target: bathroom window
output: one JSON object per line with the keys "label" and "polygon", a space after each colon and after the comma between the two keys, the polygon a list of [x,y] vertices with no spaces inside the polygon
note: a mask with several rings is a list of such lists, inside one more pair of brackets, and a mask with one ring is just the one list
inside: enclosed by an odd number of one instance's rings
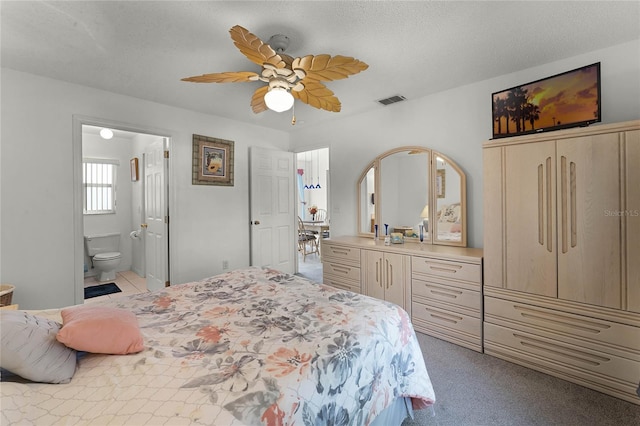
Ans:
{"label": "bathroom window", "polygon": [[83,210],[84,214],[112,214],[116,212],[115,208],[116,204],[116,171],[119,164],[118,160],[98,159],[83,159],[83,173],[84,205]]}

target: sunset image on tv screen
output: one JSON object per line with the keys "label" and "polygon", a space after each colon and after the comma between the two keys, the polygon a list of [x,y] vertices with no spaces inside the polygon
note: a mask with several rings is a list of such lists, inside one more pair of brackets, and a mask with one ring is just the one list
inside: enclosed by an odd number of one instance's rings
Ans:
{"label": "sunset image on tv screen", "polygon": [[599,103],[599,63],[493,94],[493,137],[512,136],[519,134],[592,123],[600,120]]}

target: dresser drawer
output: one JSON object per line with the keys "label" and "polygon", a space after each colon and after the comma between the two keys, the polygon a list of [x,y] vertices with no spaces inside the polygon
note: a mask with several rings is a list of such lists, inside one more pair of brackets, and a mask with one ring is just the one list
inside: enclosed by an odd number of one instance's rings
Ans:
{"label": "dresser drawer", "polygon": [[414,278],[412,281],[412,297],[415,299],[421,299],[425,303],[438,306],[443,303],[453,305],[462,308],[471,315],[480,318],[481,314],[481,302],[482,298],[480,292],[466,289],[437,282],[423,280]]}
{"label": "dresser drawer", "polygon": [[484,322],[485,348],[486,353],[521,363],[546,372],[551,371],[572,377],[573,381],[605,384],[608,387],[616,388],[621,391],[631,393],[638,384],[640,365],[639,361],[613,355],[596,349],[577,346],[564,341],[560,335],[558,339],[552,339],[526,332]]}
{"label": "dresser drawer", "polygon": [[412,273],[427,274],[447,278],[453,280],[457,280],[474,282],[480,284],[482,276],[482,269],[480,264],[472,264],[468,263],[435,259],[426,258],[414,256],[412,259]]}
{"label": "dresser drawer", "polygon": [[482,320],[471,316],[437,308],[433,306],[413,301],[412,305],[412,321],[416,327],[416,330],[431,334],[433,330],[446,335],[455,336],[460,339],[475,343],[479,343],[481,339],[482,325]]}
{"label": "dresser drawer", "polygon": [[349,279],[360,282],[360,268],[331,261],[323,261],[323,274],[331,275],[338,278],[343,279]]}
{"label": "dresser drawer", "polygon": [[546,336],[553,336],[557,335],[559,340],[568,340],[584,346],[600,348],[610,353],[616,353],[628,357],[633,356],[640,361],[640,328],[618,323],[555,310],[533,305],[491,297],[485,297],[485,321],[505,326],[529,331]]}
{"label": "dresser drawer", "polygon": [[328,242],[326,243],[322,243],[321,248],[322,258],[330,258],[330,260],[336,260],[340,262],[347,261],[345,262],[359,266],[360,264],[360,249],[356,248],[339,245],[335,245]]}

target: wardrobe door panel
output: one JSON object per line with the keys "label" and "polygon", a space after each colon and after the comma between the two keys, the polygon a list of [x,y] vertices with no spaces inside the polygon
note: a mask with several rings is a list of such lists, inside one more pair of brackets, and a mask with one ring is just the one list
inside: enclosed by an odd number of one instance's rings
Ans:
{"label": "wardrobe door panel", "polygon": [[622,308],[621,267],[621,213],[622,209],[620,178],[620,134],[612,133],[564,140],[557,143],[557,156],[558,254],[558,298],[618,309]]}
{"label": "wardrobe door panel", "polygon": [[502,197],[503,171],[502,159],[503,147],[483,149],[483,162],[484,166],[483,177],[484,229],[484,245],[483,249],[485,261],[484,268],[484,285],[498,287],[504,287],[503,270],[503,201]]}
{"label": "wardrobe door panel", "polygon": [[627,252],[626,259],[627,272],[626,276],[627,310],[640,313],[640,198],[640,131],[632,131],[626,132],[625,136],[626,146],[624,158],[625,158],[625,163],[624,167],[626,176],[625,182],[626,192],[626,198],[625,215],[622,219],[626,224],[626,244]]}
{"label": "wardrobe door panel", "polygon": [[504,200],[505,206],[505,251],[506,267],[505,288],[552,297],[557,297],[556,244],[556,230],[555,141],[544,142],[509,146],[505,148]]}

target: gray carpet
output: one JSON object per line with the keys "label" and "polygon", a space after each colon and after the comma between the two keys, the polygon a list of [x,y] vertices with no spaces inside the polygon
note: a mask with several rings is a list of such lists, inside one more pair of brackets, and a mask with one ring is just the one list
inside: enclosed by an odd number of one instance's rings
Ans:
{"label": "gray carpet", "polygon": [[640,406],[601,393],[503,360],[458,346],[433,337],[417,333],[436,396],[435,415],[427,410],[417,411],[415,419],[405,421],[402,426],[430,425],[451,426],[504,426],[554,425],[573,426],[605,426],[640,425]]}

